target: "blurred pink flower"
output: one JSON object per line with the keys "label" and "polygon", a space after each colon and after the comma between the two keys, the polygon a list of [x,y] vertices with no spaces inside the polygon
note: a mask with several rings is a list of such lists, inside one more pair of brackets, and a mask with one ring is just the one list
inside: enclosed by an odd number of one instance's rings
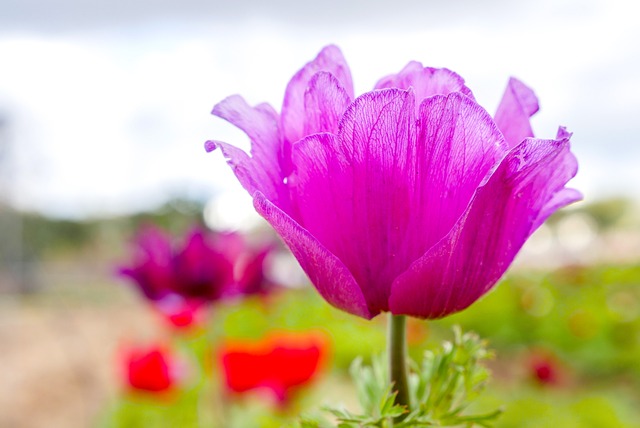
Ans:
{"label": "blurred pink flower", "polygon": [[410,62],[400,73],[379,80],[375,90],[355,98],[350,71],[338,47],[328,46],[312,61],[303,67],[288,83],[280,115],[267,103],[252,107],[236,94],[215,105],[213,114],[231,122],[247,133],[251,141],[251,155],[225,142],[207,141],[206,150],[220,149],[243,187],[252,195],[257,211],[272,225],[292,251],[318,291],[333,306],[368,319],[383,311],[425,318],[438,318],[464,309],[490,290],[504,273],[523,244],[542,222],[559,208],[581,198],[580,193],[564,186],[577,172],[577,163],[569,148],[570,134],[562,127],[555,139],[534,139],[528,119],[538,108],[537,99],[531,90],[515,78],[510,80],[494,119],[478,104],[460,76],[447,69],[424,68],[419,62]]}
{"label": "blurred pink flower", "polygon": [[233,264],[233,281],[226,291],[226,296],[239,296],[244,297],[252,295],[259,295],[264,296],[279,288],[277,284],[270,280],[266,274],[266,268],[265,263],[267,258],[273,250],[275,246],[271,243],[255,245],[248,244],[246,237],[238,233],[233,232],[221,234],[219,238],[220,245],[231,260]]}
{"label": "blurred pink flower", "polygon": [[185,245],[175,248],[166,234],[157,228],[147,227],[142,230],[137,239],[136,252],[132,266],[121,268],[120,273],[131,278],[141,292],[170,323],[177,327],[190,327],[199,317],[199,311],[202,306],[225,298],[268,293],[274,286],[264,275],[264,261],[270,250],[270,246],[261,247],[256,251],[238,234],[216,233],[195,229],[187,235]]}

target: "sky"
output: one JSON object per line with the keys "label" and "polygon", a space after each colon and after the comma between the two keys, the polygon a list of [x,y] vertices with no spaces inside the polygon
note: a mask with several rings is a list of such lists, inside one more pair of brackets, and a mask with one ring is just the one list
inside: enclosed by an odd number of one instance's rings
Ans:
{"label": "sky", "polygon": [[509,76],[515,76],[536,90],[542,108],[532,121],[537,137],[553,137],[559,124],[573,132],[572,147],[581,167],[572,185],[583,192],[587,201],[620,195],[639,198],[640,167],[640,72],[640,28],[632,1],[613,0],[515,2],[504,0],[479,1],[381,0],[269,1],[167,0],[4,0],[0,5],[0,195],[18,207],[57,216],[76,218],[126,213],[151,208],[174,196],[222,201],[235,216],[251,204],[218,152],[206,154],[202,144],[210,138],[248,147],[245,135],[209,113],[214,104],[231,94],[240,93],[253,105],[265,101],[280,109],[286,84],[294,73],[329,43],[338,44],[350,65],[357,94],[371,89],[379,78],[398,71],[412,59],[429,66],[450,68],[463,76],[477,99],[490,113],[494,113]]}

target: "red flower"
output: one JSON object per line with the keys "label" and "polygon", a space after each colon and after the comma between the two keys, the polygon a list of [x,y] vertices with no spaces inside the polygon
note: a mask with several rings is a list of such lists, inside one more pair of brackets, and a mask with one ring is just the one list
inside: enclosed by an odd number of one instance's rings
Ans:
{"label": "red flower", "polygon": [[158,345],[154,345],[149,347],[136,347],[129,349],[125,358],[127,382],[132,389],[158,393],[169,391],[175,386],[177,380],[176,373],[176,366],[174,361],[168,350]]}
{"label": "red flower", "polygon": [[221,346],[220,358],[227,387],[231,392],[241,393],[262,388],[267,389],[281,405],[286,405],[295,390],[310,382],[318,372],[328,352],[328,344],[326,339],[322,334],[308,333],[275,333],[259,341],[243,340],[229,340]]}
{"label": "red flower", "polygon": [[556,376],[555,367],[548,361],[538,361],[533,364],[532,368],[534,376],[540,383],[547,384],[556,383]]}
{"label": "red flower", "polygon": [[535,383],[542,385],[557,385],[560,381],[560,365],[556,358],[551,353],[544,351],[535,351],[531,356],[528,361],[530,377],[532,378]]}

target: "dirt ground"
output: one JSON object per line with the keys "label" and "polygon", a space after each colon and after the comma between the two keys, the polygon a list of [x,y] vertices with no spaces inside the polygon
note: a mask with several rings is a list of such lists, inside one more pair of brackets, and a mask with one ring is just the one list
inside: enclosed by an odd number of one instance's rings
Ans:
{"label": "dirt ground", "polygon": [[0,296],[0,428],[71,428],[96,426],[102,413],[117,393],[121,385],[118,368],[117,350],[123,343],[153,337],[157,322],[143,305],[124,290],[113,289],[113,297],[110,292],[63,295],[46,293],[28,297]]}

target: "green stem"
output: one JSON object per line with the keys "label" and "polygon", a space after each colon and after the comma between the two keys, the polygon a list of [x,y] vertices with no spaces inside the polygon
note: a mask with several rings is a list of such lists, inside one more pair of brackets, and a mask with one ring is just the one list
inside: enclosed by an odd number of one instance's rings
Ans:
{"label": "green stem", "polygon": [[409,411],[410,407],[410,400],[407,373],[407,353],[406,330],[406,317],[403,315],[397,315],[389,314],[388,328],[388,332],[389,372],[393,390],[397,392],[395,400],[395,404],[405,406]]}

